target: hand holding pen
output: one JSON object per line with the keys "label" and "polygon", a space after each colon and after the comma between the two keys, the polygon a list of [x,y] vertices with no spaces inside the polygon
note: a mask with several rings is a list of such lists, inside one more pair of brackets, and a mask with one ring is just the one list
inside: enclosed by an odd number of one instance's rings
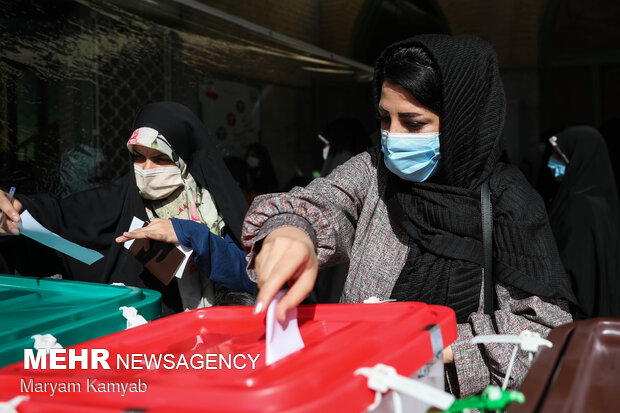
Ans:
{"label": "hand holding pen", "polygon": [[20,221],[20,214],[23,207],[20,201],[14,198],[15,187],[12,187],[7,195],[4,191],[0,191],[0,209],[2,213],[0,217],[0,235],[12,234],[17,235],[19,234],[19,230],[15,224],[16,222]]}

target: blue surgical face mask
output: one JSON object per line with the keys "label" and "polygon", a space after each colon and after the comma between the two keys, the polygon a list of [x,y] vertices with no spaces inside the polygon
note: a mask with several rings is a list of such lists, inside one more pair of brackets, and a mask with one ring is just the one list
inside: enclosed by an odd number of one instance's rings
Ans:
{"label": "blue surgical face mask", "polygon": [[381,141],[385,164],[390,171],[405,180],[413,182],[422,182],[428,179],[436,170],[441,155],[439,151],[440,147],[439,132],[425,133],[391,133],[385,130],[381,130]]}
{"label": "blue surgical face mask", "polygon": [[566,166],[564,162],[555,158],[551,155],[547,164],[548,168],[550,169],[553,176],[556,181],[561,182],[565,174]]}

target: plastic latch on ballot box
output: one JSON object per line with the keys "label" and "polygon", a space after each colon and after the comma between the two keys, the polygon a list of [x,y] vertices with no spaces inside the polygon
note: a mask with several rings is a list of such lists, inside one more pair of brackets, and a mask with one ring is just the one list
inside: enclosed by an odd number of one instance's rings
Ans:
{"label": "plastic latch on ballot box", "polygon": [[5,402],[0,402],[0,413],[18,413],[18,408],[21,403],[30,399],[30,397],[21,395],[13,398]]}
{"label": "plastic latch on ballot box", "polygon": [[122,306],[118,309],[122,311],[122,315],[127,321],[127,329],[139,326],[148,323],[148,322],[143,316],[139,315],[136,308],[132,307]]}
{"label": "plastic latch on ballot box", "polygon": [[37,334],[30,337],[35,340],[33,347],[36,350],[45,350],[46,353],[48,353],[50,349],[62,349],[63,347],[52,334],[45,334],[41,335]]}
{"label": "plastic latch on ballot box", "polygon": [[393,367],[381,364],[377,364],[372,368],[363,367],[355,371],[355,375],[365,375],[368,379],[368,387],[376,392],[375,397],[375,402],[369,407],[369,411],[373,410],[378,406],[381,401],[381,394],[391,390],[394,392],[395,400],[395,412],[401,412],[399,393],[406,394],[434,407],[444,410],[448,409],[453,403],[455,399],[454,396],[432,386],[398,374]]}
{"label": "plastic latch on ballot box", "polygon": [[[372,405],[368,407],[368,411],[372,411],[378,408],[382,401],[382,394],[392,390],[392,401],[394,413],[399,413],[403,411],[403,402],[401,398],[401,394],[417,400],[423,404],[444,410],[448,409],[455,402],[455,397],[441,389],[420,381],[405,376],[399,375],[394,367],[382,364],[378,364],[371,368],[365,367],[357,369],[354,374],[366,376],[368,380],[367,384],[370,389],[375,391],[375,399]],[[443,364],[442,360],[443,348],[443,341],[440,326],[430,324],[427,328],[430,336],[431,346],[434,358],[431,362],[418,371],[418,378],[428,375],[429,366],[440,364],[441,375],[443,371]]]}
{"label": "plastic latch on ballot box", "polygon": [[472,339],[472,342],[477,344],[480,343],[484,344],[489,343],[497,343],[516,344],[513,350],[502,387],[502,391],[506,389],[508,384],[516,356],[519,349],[528,352],[529,361],[531,364],[533,357],[533,353],[538,352],[541,346],[552,348],[553,344],[549,341],[542,338],[539,334],[528,330],[524,330],[518,335],[485,335],[477,336]]}

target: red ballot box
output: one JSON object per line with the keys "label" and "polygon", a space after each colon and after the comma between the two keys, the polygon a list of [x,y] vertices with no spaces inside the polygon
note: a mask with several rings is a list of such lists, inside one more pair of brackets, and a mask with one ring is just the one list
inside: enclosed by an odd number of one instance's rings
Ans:
{"label": "red ballot box", "polygon": [[64,351],[37,358],[37,354],[28,354],[25,361],[0,369],[0,403],[19,395],[26,395],[30,398],[19,405],[18,411],[96,411],[136,411],[285,412],[363,412],[374,402],[375,393],[367,387],[367,378],[353,374],[359,367],[372,367],[379,363],[393,366],[400,375],[411,376],[434,358],[438,346],[445,348],[457,338],[455,313],[446,307],[413,302],[372,304],[332,304],[298,307],[298,321],[305,348],[266,367],[265,360],[265,314],[253,315],[252,307],[215,307],[187,312],[160,319],[145,325],[82,343]]}
{"label": "red ballot box", "polygon": [[606,412],[617,411],[620,406],[620,388],[618,379],[620,375],[620,319],[611,319],[595,318],[563,325],[552,330],[547,339],[553,343],[553,348],[545,348],[539,353],[523,383],[520,390],[525,396],[525,404],[512,404],[507,411],[512,413],[523,412]]}

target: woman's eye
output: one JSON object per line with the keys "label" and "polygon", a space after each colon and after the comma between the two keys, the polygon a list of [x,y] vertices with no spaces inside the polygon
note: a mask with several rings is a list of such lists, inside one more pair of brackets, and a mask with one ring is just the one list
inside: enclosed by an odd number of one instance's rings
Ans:
{"label": "woman's eye", "polygon": [[133,153],[131,156],[134,162],[143,162],[145,160],[144,156],[138,154]]}
{"label": "woman's eye", "polygon": [[407,125],[411,130],[416,130],[421,128],[426,125],[426,123],[420,122],[408,122]]}
{"label": "woman's eye", "polygon": [[390,122],[390,118],[387,116],[383,116],[379,115],[378,118],[379,121],[383,124],[389,123]]}

